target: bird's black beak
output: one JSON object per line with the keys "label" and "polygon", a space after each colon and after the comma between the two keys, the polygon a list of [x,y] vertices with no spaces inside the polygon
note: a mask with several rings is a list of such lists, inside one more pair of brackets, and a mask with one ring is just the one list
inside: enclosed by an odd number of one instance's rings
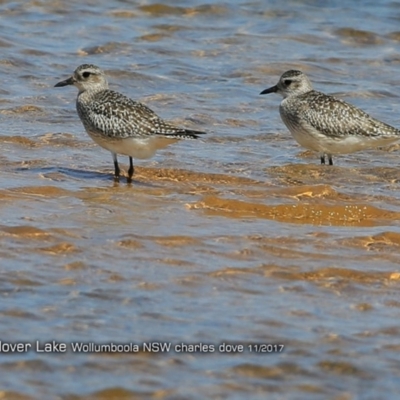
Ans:
{"label": "bird's black beak", "polygon": [[278,90],[278,89],[277,85],[274,86],[269,88],[262,91],[260,94],[261,95],[272,93],[276,93]]}
{"label": "bird's black beak", "polygon": [[71,75],[71,77],[63,81],[58,82],[54,87],[63,87],[69,85],[73,85],[75,81],[74,80],[74,79]]}

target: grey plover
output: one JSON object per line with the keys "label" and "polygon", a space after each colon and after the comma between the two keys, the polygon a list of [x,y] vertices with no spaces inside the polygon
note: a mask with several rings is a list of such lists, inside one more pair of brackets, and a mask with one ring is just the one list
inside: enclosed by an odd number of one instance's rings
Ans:
{"label": "grey plover", "polygon": [[333,166],[332,155],[351,153],[361,150],[385,146],[400,139],[400,130],[373,118],[363,111],[354,106],[332,96],[313,90],[311,82],[305,74],[297,70],[290,70],[282,74],[276,85],[264,90],[259,94],[278,93],[284,97],[279,107],[281,118],[297,142],[305,148],[319,153],[321,164],[325,164],[325,156],[327,156],[329,164]]}
{"label": "grey plover", "polygon": [[79,91],[76,102],[76,109],[85,129],[94,142],[112,153],[115,171],[115,180],[119,180],[120,170],[117,158],[117,154],[129,156],[130,166],[128,172],[128,182],[131,182],[134,171],[132,158],[143,159],[150,158],[159,149],[164,148],[178,139],[195,139],[204,132],[180,128],[159,118],[153,111],[143,104],[133,100],[117,92],[108,89],[108,83],[104,73],[97,65],[83,64],[76,69],[71,77],[56,84],[55,87],[61,87],[69,85],[75,85]]}

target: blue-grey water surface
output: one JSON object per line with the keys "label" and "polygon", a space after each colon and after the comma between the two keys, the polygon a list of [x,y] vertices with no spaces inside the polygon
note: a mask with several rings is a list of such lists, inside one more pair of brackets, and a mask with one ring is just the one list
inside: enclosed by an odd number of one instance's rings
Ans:
{"label": "blue-grey water surface", "polygon": [[[0,168],[0,323],[0,398],[5,399],[330,399],[397,399],[400,392],[400,146],[335,157],[333,167],[319,165],[318,155],[305,151],[296,143],[279,118],[279,96],[258,96],[262,90],[275,84],[283,71],[295,68],[306,72],[318,90],[332,93],[392,125],[400,126],[400,1],[275,1],[243,0],[220,2],[195,0],[157,1],[56,1],[0,1]],[[93,63],[105,70],[112,88],[146,104],[162,117],[182,126],[209,132],[202,141],[181,141],[163,150],[150,160],[137,161],[134,184],[114,183],[111,154],[95,145],[84,131],[75,110],[76,87],[54,88],[55,83],[70,76],[78,64]],[[138,345],[133,352],[73,352],[72,343]],[[143,343],[171,343],[171,349],[162,353],[150,352]],[[24,352],[10,351],[10,346],[25,343],[29,349]],[[235,354],[222,351],[224,344],[237,345]],[[197,346],[196,351],[179,352],[183,344]],[[45,352],[46,344],[55,351],[65,344],[67,352]],[[126,171],[128,158],[119,156],[121,167]]]}

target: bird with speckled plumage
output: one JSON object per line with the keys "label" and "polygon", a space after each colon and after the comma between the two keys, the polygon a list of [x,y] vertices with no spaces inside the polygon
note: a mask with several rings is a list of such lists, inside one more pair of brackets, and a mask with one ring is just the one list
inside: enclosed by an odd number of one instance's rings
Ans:
{"label": "bird with speckled plumage", "polygon": [[277,85],[264,90],[259,94],[278,93],[284,97],[279,107],[281,118],[297,142],[302,146],[308,149],[320,153],[321,164],[325,164],[325,156],[327,156],[329,165],[333,165],[332,155],[351,153],[361,150],[374,148],[388,145],[400,139],[400,130],[393,127],[376,119],[354,106],[332,96],[313,90],[311,82],[305,74],[297,70],[290,70],[282,74]]}
{"label": "bird with speckled plumage", "polygon": [[71,77],[56,84],[55,87],[61,87],[69,85],[75,85],[79,91],[76,102],[76,109],[85,129],[94,142],[112,153],[115,171],[115,181],[119,180],[120,170],[117,158],[117,154],[129,156],[130,166],[128,172],[128,182],[132,181],[134,170],[132,158],[143,159],[150,158],[159,149],[164,148],[179,139],[196,139],[205,132],[179,128],[159,118],[151,109],[144,105],[108,88],[108,84],[105,74],[99,67],[89,64],[83,64],[76,69]]}

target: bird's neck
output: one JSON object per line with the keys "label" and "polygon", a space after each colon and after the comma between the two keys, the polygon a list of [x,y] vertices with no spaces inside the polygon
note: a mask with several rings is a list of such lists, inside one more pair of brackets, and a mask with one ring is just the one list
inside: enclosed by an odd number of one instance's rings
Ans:
{"label": "bird's neck", "polygon": [[84,90],[79,91],[78,96],[79,101],[82,102],[86,102],[91,101],[91,98],[98,93],[103,91],[108,89],[103,87],[102,87],[98,87],[96,88],[92,88]]}

